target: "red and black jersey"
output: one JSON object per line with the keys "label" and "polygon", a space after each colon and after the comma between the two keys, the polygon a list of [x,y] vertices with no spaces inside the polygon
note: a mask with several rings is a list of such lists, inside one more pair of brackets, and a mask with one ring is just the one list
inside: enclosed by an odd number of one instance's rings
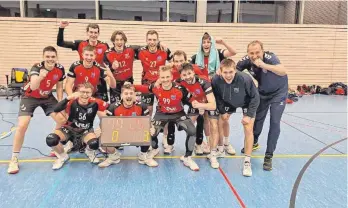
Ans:
{"label": "red and black jersey", "polygon": [[[107,64],[113,73],[114,77],[115,77],[116,81],[124,81],[128,80],[133,77],[133,64],[135,57],[135,51],[132,47],[128,46],[125,46],[124,50],[122,52],[118,52],[113,48],[110,49],[105,52],[104,59],[104,63]],[[119,62],[119,66],[116,70],[112,69],[112,65],[114,61],[118,61]]]}
{"label": "red and black jersey", "polygon": [[212,89],[211,84],[207,81],[203,79],[201,79],[196,75],[194,79],[193,84],[189,84],[185,81],[180,79],[179,78],[176,82],[185,88],[190,94],[191,92],[192,97],[191,101],[195,100],[201,103],[205,103],[209,102],[207,100],[206,94],[207,95],[213,92]]}
{"label": "red and black jersey", "polygon": [[[96,57],[95,61],[101,65],[103,65],[104,54],[109,48],[108,44],[104,42],[98,40],[96,46],[94,46],[96,49]],[[72,49],[73,50],[77,50],[81,61],[82,59],[83,61],[83,55],[82,57],[84,47],[85,47],[88,45],[90,45],[88,40],[83,40],[85,41],[80,40],[76,40],[73,42],[74,46]]]}
{"label": "red and black jersey", "polygon": [[59,64],[55,64],[54,68],[50,71],[44,68],[44,62],[40,62],[42,63],[36,64],[31,68],[31,69],[29,74],[30,78],[35,75],[39,76],[41,68],[42,69],[44,69],[48,71],[48,73],[46,77],[40,82],[39,88],[35,90],[31,90],[30,86],[30,82],[24,87],[25,91],[25,96],[29,97],[40,98],[46,98],[50,95],[52,94],[52,89],[57,83],[62,81],[66,78],[65,73],[64,67],[63,66]]}
{"label": "red and black jersey", "polygon": [[171,71],[173,76],[173,80],[177,80],[180,79],[180,74],[178,69],[174,66],[173,67]]}
{"label": "red and black jersey", "polygon": [[168,51],[164,51],[159,49],[155,52],[153,53],[149,51],[147,46],[142,48],[138,51],[136,58],[140,60],[143,68],[142,77],[142,84],[150,84],[154,82],[158,79],[159,75],[158,76],[159,67],[165,65],[167,60],[169,61],[171,58],[171,53],[169,49],[166,50]]}
{"label": "red and black jersey", "polygon": [[184,107],[184,104],[189,104],[192,100],[192,95],[183,87],[173,82],[172,84],[173,84],[172,88],[168,90],[165,90],[161,87],[154,87],[154,83],[149,86],[141,85],[135,85],[136,90],[145,93],[153,93],[156,97],[158,101],[157,110],[159,112],[169,114],[177,113],[183,111]]}
{"label": "red and black jersey", "polygon": [[94,92],[98,91],[97,90],[97,86],[101,77],[103,79],[107,76],[104,72],[105,69],[100,66],[97,62],[94,62],[92,67],[90,68],[85,68],[83,65],[83,61],[78,61],[74,63],[73,63],[70,68],[68,74],[69,77],[75,78],[74,86],[76,87],[78,85],[86,82],[90,82],[93,86],[94,88]]}
{"label": "red and black jersey", "polygon": [[68,101],[65,99],[59,103],[58,103],[56,108],[63,107],[65,106],[65,112],[66,112],[68,116],[68,120],[66,124],[63,126],[68,126],[73,128],[76,129],[87,130],[92,128],[93,127],[93,123],[98,111],[104,111],[108,108],[108,104],[106,102],[96,98],[90,98],[88,103],[86,106],[82,106],[78,103],[78,99],[76,99]]}
{"label": "red and black jersey", "polygon": [[200,67],[194,64],[191,66],[193,66],[194,72],[198,77],[205,80],[209,82],[211,81],[209,77],[208,72],[207,70],[203,70],[199,68]]}
{"label": "red and black jersey", "polygon": [[107,111],[107,115],[110,116],[147,116],[149,115],[149,111],[145,105],[141,105],[140,103],[135,103],[131,106],[133,107],[126,107],[121,103],[117,103],[117,102],[115,103],[110,105]]}

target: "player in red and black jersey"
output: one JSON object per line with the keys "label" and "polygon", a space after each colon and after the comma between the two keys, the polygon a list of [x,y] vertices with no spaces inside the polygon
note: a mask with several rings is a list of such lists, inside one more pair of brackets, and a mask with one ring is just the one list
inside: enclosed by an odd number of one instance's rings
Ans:
{"label": "player in red and black jersey", "polygon": [[[146,35],[147,46],[140,49],[139,50],[136,57],[140,60],[143,68],[142,77],[142,85],[149,85],[156,82],[158,79],[158,72],[160,67],[165,65],[167,61],[171,60],[171,52],[168,48],[164,49],[160,46],[159,41],[159,36],[156,30],[149,30]],[[152,115],[154,99],[154,95],[152,93],[148,94],[142,94],[142,102],[147,105],[150,111],[150,115]]]}
{"label": "player in red and black jersey", "polygon": [[[89,46],[87,45],[94,46],[96,49],[96,59],[95,57],[96,62],[103,66],[103,62],[104,54],[109,48],[108,44],[99,40],[98,39],[98,38],[100,34],[100,29],[98,24],[92,23],[88,24],[86,28],[86,30],[88,38],[87,40],[83,40],[65,41],[64,38],[64,29],[69,25],[69,21],[61,21],[57,37],[57,45],[61,47],[67,48],[71,48],[73,51],[77,51],[81,60],[83,60],[83,51],[84,47]],[[105,80],[104,79],[100,79],[100,83],[98,83],[98,89],[96,90],[101,98],[105,101],[108,101],[107,90],[107,85]]]}
{"label": "player in red and black jersey", "polygon": [[136,54],[140,46],[135,45],[129,46],[125,45],[127,42],[127,37],[123,31],[114,31],[111,37],[111,40],[114,45],[114,47],[106,51],[104,57],[104,63],[109,66],[109,67],[113,73],[115,80],[116,78],[117,85],[115,89],[110,89],[110,102],[112,103],[116,102],[120,102],[121,87],[122,87],[125,81],[132,83],[134,82],[133,75],[133,63],[135,59]]}
{"label": "player in red and black jersey", "polygon": [[93,85],[94,89],[93,96],[102,99],[97,92],[97,86],[100,79],[104,79],[108,77],[110,81],[110,88],[116,88],[116,82],[111,71],[108,67],[104,68],[100,66],[96,61],[95,63],[95,58],[96,54],[94,46],[86,46],[83,50],[83,61],[78,61],[72,64],[69,70],[68,77],[65,88],[67,94],[70,95],[74,92],[74,86],[87,82],[89,82]]}
{"label": "player in red and black jersey", "polygon": [[136,90],[145,93],[152,92],[158,101],[158,105],[154,116],[152,120],[152,126],[151,130],[152,140],[152,149],[148,155],[153,158],[155,156],[159,153],[157,136],[160,132],[165,126],[169,122],[174,122],[177,126],[179,130],[184,130],[187,135],[185,144],[186,148],[186,152],[184,156],[181,157],[181,159],[184,163],[184,165],[188,167],[192,170],[198,171],[199,169],[198,165],[192,160],[191,156],[193,152],[195,141],[195,133],[196,135],[195,127],[192,121],[186,114],[184,110],[184,104],[188,104],[192,100],[192,95],[188,93],[186,89],[173,82],[173,77],[171,72],[172,68],[171,66],[162,66],[159,70],[159,81],[160,85],[156,88],[154,83],[149,86],[142,85],[140,86],[136,86]]}
{"label": "player in red and black jersey", "polygon": [[[198,144],[202,144],[203,138],[203,129],[204,131],[208,142],[209,144],[210,131],[209,129],[210,125],[208,120],[204,121],[203,116],[204,115],[199,115],[197,119],[196,134],[197,142]],[[174,52],[173,57],[173,68],[172,72],[179,73],[179,77],[180,76],[180,72],[178,72],[182,69],[182,65],[187,62],[187,56],[185,52],[180,50],[178,50]],[[167,139],[171,140],[175,140],[175,128],[173,123],[169,121],[168,126],[169,130],[170,128],[170,134],[169,132],[168,134],[166,128],[164,131],[163,142],[165,150],[167,147]],[[201,69],[196,65],[192,64],[193,72],[196,75],[201,79],[208,81],[209,81],[209,77],[203,73]],[[195,152],[199,155],[204,153],[208,154],[210,153],[210,149],[208,144],[204,143],[203,147],[203,151],[201,147],[202,146],[196,146]]]}
{"label": "player in red and black jersey", "polygon": [[73,142],[74,146],[80,151],[84,151],[92,163],[98,163],[99,159],[95,157],[95,152],[99,147],[99,140],[94,132],[93,125],[94,120],[98,112],[103,112],[107,109],[108,105],[105,101],[92,97],[92,95],[94,88],[91,83],[85,82],[85,83],[78,85],[76,92],[68,96],[56,105],[54,112],[59,112],[64,111],[68,116],[68,121],[63,126],[47,136],[46,141],[47,145],[53,149],[58,159],[53,163],[53,169],[60,169],[69,158],[68,154],[64,150],[62,143],[69,141]]}
{"label": "player in red and black jersey", "polygon": [[[129,83],[122,86],[121,91],[121,101],[111,104],[106,112],[107,116],[149,116],[149,111],[145,105],[141,105],[140,103],[136,103],[135,89],[133,85]],[[112,164],[116,164],[120,162],[120,158],[121,154],[114,148],[107,148],[103,149],[108,153],[108,158],[104,161],[97,166],[104,168]],[[149,146],[141,146],[141,151],[138,156],[138,160],[140,164],[145,164],[151,167],[157,167],[158,163],[152,158],[148,157],[147,151],[149,150]]]}
{"label": "player in red and black jersey", "polygon": [[63,97],[63,81],[65,78],[65,74],[64,67],[57,63],[57,52],[55,48],[51,46],[43,48],[43,57],[44,61],[33,66],[30,71],[30,78],[29,83],[26,84],[25,89],[25,94],[21,99],[19,109],[18,126],[14,137],[12,158],[9,164],[8,173],[13,174],[17,173],[19,171],[18,158],[24,139],[25,134],[36,107],[41,107],[47,116],[51,116],[57,123],[56,127],[59,127],[64,121],[64,117],[53,112],[54,106],[58,103],[56,98],[52,95],[52,89],[56,84],[57,97],[60,101]]}

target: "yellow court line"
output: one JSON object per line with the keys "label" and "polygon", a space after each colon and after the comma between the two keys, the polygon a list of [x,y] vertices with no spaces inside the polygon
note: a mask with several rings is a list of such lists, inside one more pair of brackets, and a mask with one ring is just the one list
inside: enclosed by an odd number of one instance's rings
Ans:
{"label": "yellow court line", "polygon": [[[309,158],[313,155],[307,154],[300,154],[296,155],[296,154],[291,155],[287,154],[288,155],[284,154],[285,155],[274,155],[273,158],[289,158],[287,159],[296,158]],[[24,163],[46,162],[54,162],[55,159],[50,159],[46,158],[44,159],[27,159],[19,160],[19,162]],[[348,157],[348,154],[323,154],[318,157]],[[158,156],[154,158],[157,159],[178,159],[182,156]],[[68,161],[77,162],[85,162],[90,160],[86,158],[85,158],[72,158]],[[137,157],[121,157],[121,160],[136,160],[139,158]],[[228,159],[239,158],[244,158],[244,156],[240,155],[236,155],[238,156],[226,156],[223,158],[230,158]],[[264,158],[264,155],[253,155],[252,158]],[[9,160],[0,160],[0,163],[8,163],[11,161]],[[191,156],[194,158],[206,158],[206,156]]]}

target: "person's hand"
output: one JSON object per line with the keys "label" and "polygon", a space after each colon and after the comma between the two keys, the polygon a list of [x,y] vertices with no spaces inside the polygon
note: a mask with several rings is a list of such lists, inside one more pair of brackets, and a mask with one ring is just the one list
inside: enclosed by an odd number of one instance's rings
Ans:
{"label": "person's hand", "polygon": [[112,69],[116,70],[116,69],[120,67],[118,66],[120,66],[118,61],[116,59],[112,64]]}
{"label": "person's hand", "polygon": [[150,132],[151,136],[154,136],[156,130],[155,129],[153,125],[152,125],[150,129]]}
{"label": "person's hand", "polygon": [[257,59],[253,62],[257,67],[262,68],[264,67],[261,67],[265,64],[261,59]]}
{"label": "person's hand", "polygon": [[67,97],[68,101],[69,100],[77,99],[80,95],[80,92],[74,92],[74,93],[68,96]]}
{"label": "person's hand", "polygon": [[59,26],[61,27],[59,28],[64,28],[68,26],[69,25],[69,21],[62,20],[63,21],[61,21]]}
{"label": "person's hand", "polygon": [[247,116],[243,116],[243,118],[241,122],[243,125],[246,125],[250,123],[251,119],[251,117]]}
{"label": "person's hand", "polygon": [[226,113],[224,114],[222,114],[221,117],[224,121],[227,120],[229,115]]}
{"label": "person's hand", "polygon": [[223,39],[219,37],[215,38],[216,45],[217,44],[223,44]]}
{"label": "person's hand", "polygon": [[154,83],[154,87],[156,88],[159,88],[161,84],[161,83],[160,79],[156,79],[158,80]]}
{"label": "person's hand", "polygon": [[192,104],[192,107],[196,109],[200,108],[200,104],[197,100],[193,100],[191,104]]}
{"label": "person's hand", "polygon": [[221,74],[221,69],[217,69],[216,72],[216,74],[220,76]]}
{"label": "person's hand", "polygon": [[200,108],[199,110],[199,114],[202,115],[205,113],[205,110]]}
{"label": "person's hand", "polygon": [[43,79],[47,76],[48,72],[46,69],[40,69],[39,77],[42,79]]}

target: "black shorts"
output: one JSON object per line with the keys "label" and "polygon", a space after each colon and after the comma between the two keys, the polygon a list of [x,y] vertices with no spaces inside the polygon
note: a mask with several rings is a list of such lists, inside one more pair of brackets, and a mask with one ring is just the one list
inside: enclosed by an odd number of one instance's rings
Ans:
{"label": "black shorts", "polygon": [[65,136],[66,139],[65,142],[70,141],[73,143],[73,150],[71,151],[83,151],[86,146],[84,143],[84,139],[87,134],[95,132],[94,131],[93,127],[87,130],[75,131],[74,129],[67,126],[63,126],[59,129],[56,130],[62,132]]}
{"label": "black shorts", "polygon": [[154,127],[155,127],[156,131],[160,132],[160,131],[164,129],[165,125],[169,122],[173,122],[176,124],[179,131],[183,130],[182,128],[182,124],[184,124],[187,122],[191,122],[192,124],[192,120],[188,117],[184,111],[182,111],[177,113],[171,114],[166,114],[158,112],[156,112],[151,122]]}
{"label": "black shorts", "polygon": [[[225,114],[228,113],[226,114],[231,114],[236,112],[236,108],[232,106],[227,103],[224,103]],[[213,118],[218,118],[221,113],[220,113],[218,109],[217,110],[211,113]],[[245,115],[246,117],[247,111],[247,106],[243,106],[242,109],[244,117]],[[255,113],[252,118],[255,118],[256,112]]]}
{"label": "black shorts", "polygon": [[34,112],[37,107],[41,107],[44,111],[45,115],[48,116],[53,112],[55,107],[58,102],[56,98],[51,94],[48,98],[36,98],[24,96],[21,99],[19,109],[19,116],[30,116],[32,117]]}
{"label": "black shorts", "polygon": [[[199,115],[199,110],[191,107],[190,108],[189,106],[187,115],[190,116],[199,116],[200,114]],[[210,111],[206,110],[206,113],[207,111],[209,117],[213,117],[213,118],[215,117],[217,112],[216,110],[214,111]]]}
{"label": "black shorts", "polygon": [[148,93],[150,94],[143,94],[141,95],[142,103],[148,106],[153,106],[154,102],[154,94],[152,93]]}
{"label": "black shorts", "polygon": [[97,85],[97,89],[95,94],[94,97],[100,99],[101,99],[106,102],[108,102],[109,101],[107,89],[107,84],[105,80],[101,78],[99,84]]}

